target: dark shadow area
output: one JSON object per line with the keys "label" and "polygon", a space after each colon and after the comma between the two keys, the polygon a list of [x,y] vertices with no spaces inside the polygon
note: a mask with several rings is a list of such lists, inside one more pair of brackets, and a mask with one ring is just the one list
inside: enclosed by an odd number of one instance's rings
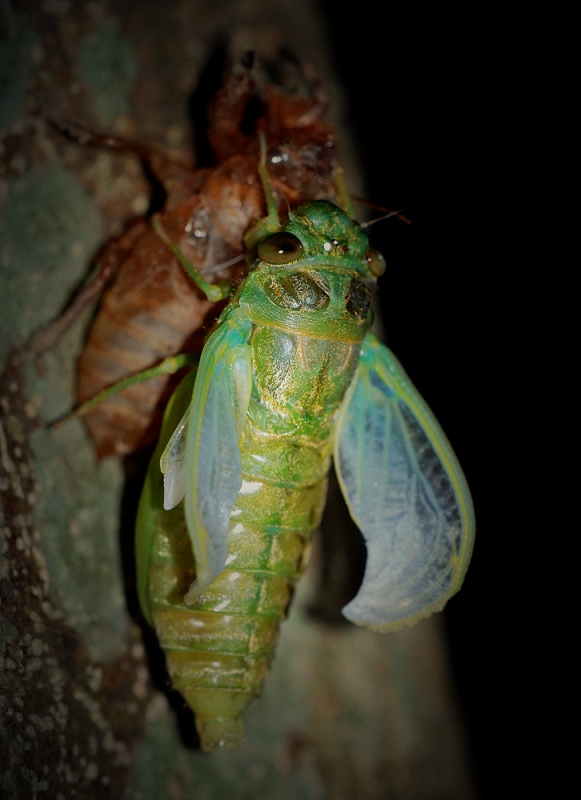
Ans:
{"label": "dark shadow area", "polygon": [[342,614],[342,609],[357,593],[361,585],[365,568],[367,550],[361,533],[351,518],[340,488],[334,469],[332,467],[329,479],[327,501],[320,530],[318,534],[321,553],[321,568],[314,596],[308,607],[309,614],[323,624],[332,625],[352,625]]}
{"label": "dark shadow area", "polygon": [[219,36],[214,43],[205,65],[200,74],[197,84],[188,101],[188,115],[191,121],[191,127],[197,167],[204,167],[216,163],[208,136],[209,115],[208,111],[211,103],[224,81],[226,67],[228,63],[228,40],[226,36]]}
{"label": "dark shadow area", "polygon": [[[456,452],[472,492],[476,513],[476,546],[462,590],[449,603],[444,613],[453,676],[460,703],[475,779],[482,798],[494,797],[502,779],[491,762],[491,731],[498,728],[505,712],[498,691],[495,651],[505,643],[500,632],[497,640],[489,634],[500,598],[490,604],[489,571],[496,569],[499,543],[492,518],[494,496],[490,494],[491,478],[495,473],[489,417],[485,405],[483,370],[487,359],[482,341],[490,324],[486,314],[486,286],[482,285],[482,257],[475,231],[481,208],[471,205],[463,190],[474,167],[462,161],[462,102],[453,85],[439,84],[446,55],[435,42],[419,58],[413,30],[399,12],[380,22],[377,8],[367,2],[349,14],[338,13],[337,6],[327,0],[318,0],[324,16],[338,78],[346,97],[345,115],[351,127],[358,161],[362,166],[368,202],[403,211],[411,226],[393,217],[368,229],[373,243],[385,256],[388,270],[379,282],[384,338],[436,416]],[[499,731],[499,748],[506,734]]]}
{"label": "dark shadow area", "polygon": [[165,656],[154,631],[143,618],[139,603],[136,583],[135,528],[138,505],[153,447],[126,457],[123,462],[125,479],[121,505],[120,532],[120,549],[126,601],[130,616],[141,628],[150,676],[155,687],[166,695],[170,706],[176,715],[180,736],[184,745],[192,749],[199,749],[199,742],[193,713],[183,699],[180,693],[173,689],[167,670]]}

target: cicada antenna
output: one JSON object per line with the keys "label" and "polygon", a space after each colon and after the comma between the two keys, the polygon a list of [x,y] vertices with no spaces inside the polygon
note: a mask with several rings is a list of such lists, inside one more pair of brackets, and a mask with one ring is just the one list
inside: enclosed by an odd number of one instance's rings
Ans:
{"label": "cicada antenna", "polygon": [[209,275],[214,274],[235,265],[241,261],[243,261],[245,257],[245,253],[242,252],[235,256],[230,259],[220,263],[211,265],[211,266],[202,268],[200,271],[205,275]]}
{"label": "cicada antenna", "polygon": [[397,217],[406,224],[411,225],[412,221],[401,213],[405,210],[405,208],[395,211],[392,210],[371,202],[359,197],[353,197],[353,200],[358,203],[372,209],[384,212],[385,213],[381,216],[365,222],[361,223],[361,227],[364,228],[393,216]]}
{"label": "cicada antenna", "polygon": [[402,209],[398,211],[392,211],[388,212],[381,216],[365,222],[361,223],[361,227],[365,229],[378,222],[382,221],[391,217],[397,217],[403,221],[407,224],[412,225],[412,221],[405,217],[400,212],[406,209]]}

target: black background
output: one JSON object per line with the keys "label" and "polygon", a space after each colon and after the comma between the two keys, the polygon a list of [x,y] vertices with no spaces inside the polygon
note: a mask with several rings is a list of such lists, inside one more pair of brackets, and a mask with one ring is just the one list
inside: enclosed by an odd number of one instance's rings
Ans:
{"label": "black background", "polygon": [[403,209],[412,226],[391,218],[370,228],[371,238],[387,258],[387,270],[380,284],[385,339],[441,423],[464,469],[474,500],[477,530],[474,556],[462,589],[449,603],[444,612],[454,679],[458,690],[476,781],[482,798],[512,796],[508,785],[514,779],[523,792],[526,773],[517,766],[525,748],[516,698],[527,675],[519,676],[519,668],[508,606],[507,586],[518,582],[518,575],[506,580],[503,575],[510,543],[520,537],[523,529],[510,524],[515,498],[502,487],[505,476],[513,492],[518,484],[518,468],[509,457],[512,444],[498,419],[511,416],[504,373],[510,347],[501,328],[505,271],[498,268],[503,256],[492,246],[508,215],[485,199],[484,187],[492,180],[493,167],[487,134],[496,117],[483,122],[485,102],[477,74],[455,37],[463,34],[456,26],[446,35],[446,19],[433,27],[420,8],[407,10],[412,19],[392,6],[362,2],[342,16],[330,0],[321,0],[338,73],[347,95],[349,116],[364,171],[367,199],[392,209]]}

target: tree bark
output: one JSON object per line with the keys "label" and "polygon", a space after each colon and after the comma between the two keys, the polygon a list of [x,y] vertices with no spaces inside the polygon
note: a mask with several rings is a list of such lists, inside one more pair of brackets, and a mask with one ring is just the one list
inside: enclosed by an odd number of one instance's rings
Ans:
{"label": "tree bark", "polygon": [[80,124],[158,146],[177,156],[201,160],[204,93],[221,47],[236,55],[250,49],[269,55],[283,46],[317,67],[331,91],[330,120],[339,131],[348,184],[354,194],[364,194],[340,88],[334,75],[324,21],[314,1],[298,0],[211,3],[197,0],[83,3],[24,1],[1,6],[5,53],[0,117],[3,133],[1,292],[2,297],[0,471],[1,525],[0,598],[0,795],[7,800],[22,798],[250,798],[468,800],[474,795],[440,621],[433,617],[407,632],[382,636],[337,621],[349,565],[345,550],[329,544],[329,530],[340,540],[346,523],[330,519],[286,620],[266,691],[245,715],[246,739],[237,753],[206,756],[193,747],[192,721],[166,685],[161,655],[137,619],[131,558],[133,494],[143,471],[139,461],[97,460],[83,424],[77,421],[51,432],[44,423],[66,412],[73,403],[76,365],[93,308],[89,308],[42,358],[29,351],[29,336],[43,323],[58,316],[100,247],[149,206],[152,191],[135,157],[67,142],[47,123],[48,118]]}

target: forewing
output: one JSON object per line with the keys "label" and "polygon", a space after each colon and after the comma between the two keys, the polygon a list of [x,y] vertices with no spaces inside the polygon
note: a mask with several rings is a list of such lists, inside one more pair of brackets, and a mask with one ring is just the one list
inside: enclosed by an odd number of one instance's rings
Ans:
{"label": "forewing", "polygon": [[189,414],[189,406],[162,453],[159,463],[163,475],[164,491],[164,497],[163,506],[165,510],[171,510],[182,500],[185,494],[185,453]]}
{"label": "forewing", "polygon": [[227,316],[205,345],[199,367],[189,412],[185,448],[185,515],[196,563],[196,578],[183,600],[191,605],[209,584],[224,569],[227,555],[226,541],[229,524],[229,515],[239,493],[242,483],[239,438],[248,406],[251,384],[251,358],[249,345],[250,323],[241,310],[237,309]]}
{"label": "forewing", "polygon": [[351,514],[363,534],[367,547],[367,560],[363,583],[357,595],[342,611],[353,622],[381,631],[392,630],[412,624],[419,619],[440,610],[461,585],[471,556],[474,534],[474,513],[469,489],[453,450],[434,416],[407,377],[393,354],[369,333],[363,344],[360,363],[351,393],[341,413],[335,448],[335,463],[340,483]]}
{"label": "forewing", "polygon": [[161,526],[171,532],[173,526],[180,523],[180,518],[184,515],[181,507],[170,512],[164,510],[164,489],[160,467],[160,458],[172,434],[190,403],[196,374],[195,369],[185,377],[169,400],[165,412],[159,441],[150,463],[139,503],[136,522],[136,537],[135,541],[137,586],[140,604],[144,615],[148,622],[152,623],[149,605],[149,570],[155,536]]}

